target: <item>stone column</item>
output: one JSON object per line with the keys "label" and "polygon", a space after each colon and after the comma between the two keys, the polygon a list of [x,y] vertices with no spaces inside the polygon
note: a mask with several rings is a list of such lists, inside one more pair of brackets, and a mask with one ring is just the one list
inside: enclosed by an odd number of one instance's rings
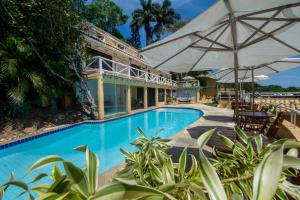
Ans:
{"label": "stone column", "polygon": [[127,113],[131,113],[131,89],[130,85],[127,85]]}
{"label": "stone column", "polygon": [[155,91],[155,106],[158,106],[158,88],[156,86]]}
{"label": "stone column", "polygon": [[100,120],[104,119],[104,98],[103,81],[103,77],[101,76],[99,76],[97,80],[97,85],[98,101],[98,112],[99,118]]}
{"label": "stone column", "polygon": [[166,97],[167,98],[166,94],[167,90],[165,87],[164,92],[164,103],[165,105],[167,101]]}
{"label": "stone column", "polygon": [[145,85],[144,90],[144,102],[143,100],[144,105],[144,109],[147,109],[148,107],[148,95],[147,88]]}

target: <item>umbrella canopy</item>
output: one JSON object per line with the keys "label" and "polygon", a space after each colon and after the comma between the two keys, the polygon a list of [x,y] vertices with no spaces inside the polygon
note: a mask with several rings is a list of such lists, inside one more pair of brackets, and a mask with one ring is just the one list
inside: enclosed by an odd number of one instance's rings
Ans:
{"label": "umbrella canopy", "polygon": [[[256,75],[258,76],[254,76],[254,82],[256,82],[264,80],[270,79],[270,77],[265,75]],[[232,79],[223,79],[216,81],[219,83],[235,83],[235,82],[234,78],[230,78]],[[239,79],[239,83],[248,83],[252,82],[252,77],[246,77],[243,79]]]}
{"label": "umbrella canopy", "polygon": [[186,76],[181,79],[185,80],[195,80],[195,78],[190,76]]}
{"label": "umbrella canopy", "polygon": [[[142,51],[147,60],[157,68],[168,71],[179,72],[193,71],[234,66],[235,70],[235,100],[239,99],[238,90],[238,72],[239,66],[256,66],[291,56],[300,54],[300,28],[299,24],[300,20],[300,4],[299,0],[274,0],[270,1],[252,0],[220,0],[211,7],[205,12],[176,32],[163,40],[147,47]],[[238,102],[235,107],[237,114],[238,108]]]}
{"label": "umbrella canopy", "polygon": [[300,20],[300,4],[299,0],[274,0],[270,1],[252,0],[223,0],[216,3],[205,12],[193,20],[185,26],[173,34],[162,40],[147,47],[141,51],[149,63],[155,67],[163,70],[175,72],[183,72],[222,68],[232,66],[256,66],[265,63],[271,62],[294,55],[300,54],[300,28],[299,24]]}
{"label": "umbrella canopy", "polygon": [[[277,72],[288,70],[296,67],[300,67],[300,58],[286,58],[278,61],[263,64],[256,66],[247,67],[241,66],[240,67],[238,71],[238,78],[239,80],[243,80],[247,77],[251,77],[252,75],[252,69],[253,71],[254,78],[255,77],[259,75],[268,75],[274,73],[279,73]],[[220,80],[234,80],[234,70],[236,70],[232,67],[233,68],[224,68],[218,71],[211,75],[213,79],[214,78]]]}

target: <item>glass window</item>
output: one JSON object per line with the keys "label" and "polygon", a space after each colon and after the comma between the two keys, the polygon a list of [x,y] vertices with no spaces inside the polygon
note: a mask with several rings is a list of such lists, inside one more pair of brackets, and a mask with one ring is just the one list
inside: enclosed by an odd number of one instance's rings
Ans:
{"label": "glass window", "polygon": [[163,102],[164,100],[164,96],[165,90],[163,89],[158,89],[158,100],[159,102]]}
{"label": "glass window", "polygon": [[108,115],[126,113],[127,111],[127,101],[126,103],[127,97],[127,86],[125,85],[121,85],[106,83],[103,84],[104,90],[104,107],[105,115]]}

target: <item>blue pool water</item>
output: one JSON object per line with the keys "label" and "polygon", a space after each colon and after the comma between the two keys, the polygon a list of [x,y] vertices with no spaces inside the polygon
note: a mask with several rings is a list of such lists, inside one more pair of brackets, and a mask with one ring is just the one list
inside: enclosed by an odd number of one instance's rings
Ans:
{"label": "blue pool water", "polygon": [[[41,158],[48,155],[58,155],[69,161],[73,162],[78,166],[83,167],[85,163],[84,154],[73,150],[73,148],[82,145],[88,145],[90,149],[96,153],[100,160],[100,173],[111,168],[125,160],[120,153],[120,147],[130,151],[134,150],[130,143],[140,135],[136,130],[138,126],[143,129],[148,136],[154,136],[161,128],[160,136],[166,138],[181,130],[201,117],[204,114],[199,110],[179,108],[161,108],[101,123],[83,124],[69,128],[47,136],[11,147],[0,151],[0,185],[8,180],[9,171],[14,171],[16,178],[21,178],[29,167],[36,161]],[[4,199],[13,199],[17,196],[16,192],[10,192]],[[47,169],[40,169],[35,173],[45,172],[49,172],[50,165]],[[24,179],[30,181],[34,175],[30,175]]]}

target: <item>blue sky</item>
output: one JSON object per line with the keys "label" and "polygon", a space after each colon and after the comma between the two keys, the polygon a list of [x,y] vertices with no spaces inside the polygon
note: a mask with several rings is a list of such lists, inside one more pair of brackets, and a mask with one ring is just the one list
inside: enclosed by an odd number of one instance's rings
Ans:
{"label": "blue sky", "polygon": [[[182,19],[192,19],[204,11],[214,3],[217,1],[215,0],[171,0],[173,6],[177,12],[181,15]],[[271,79],[259,82],[263,85],[268,85],[272,84],[276,85],[280,85],[284,87],[295,86],[300,87],[300,67],[286,71],[271,75],[270,74]],[[114,0],[123,10],[127,15],[131,16],[131,14],[135,9],[139,8],[139,0]],[[126,38],[130,36],[130,30],[129,25],[131,18],[126,22],[128,23],[118,28]],[[144,31],[141,31],[141,38],[142,46],[145,46],[145,35]],[[162,0],[152,0],[158,2],[162,2]]]}

